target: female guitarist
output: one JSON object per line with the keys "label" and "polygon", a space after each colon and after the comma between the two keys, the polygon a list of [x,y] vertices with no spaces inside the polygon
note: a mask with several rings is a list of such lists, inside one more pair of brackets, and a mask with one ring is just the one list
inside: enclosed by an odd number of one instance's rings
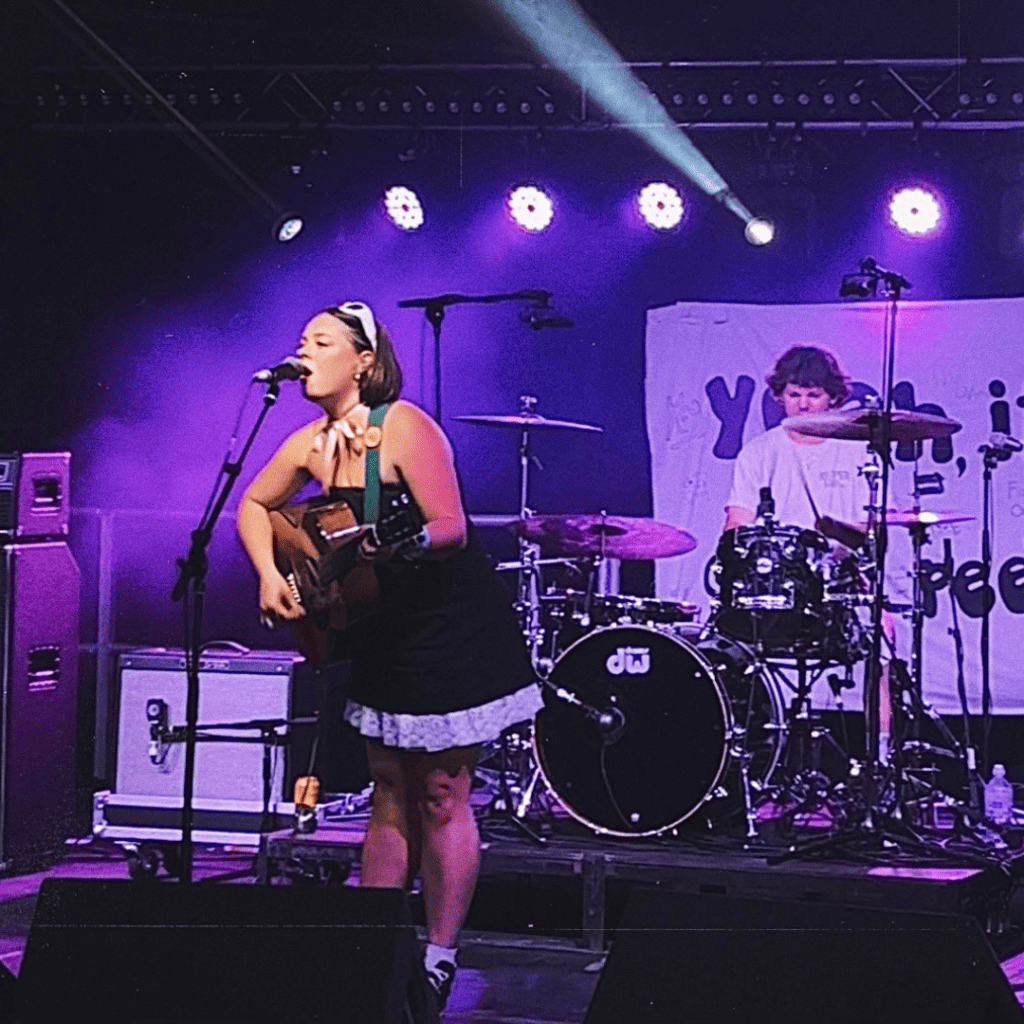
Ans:
{"label": "female guitarist", "polygon": [[372,506],[374,477],[379,473],[379,517],[404,503],[423,524],[417,535],[395,544],[376,546],[371,533],[362,537],[357,557],[363,569],[372,564],[380,593],[372,614],[356,617],[332,635],[331,656],[352,661],[352,685],[344,717],[364,735],[374,795],[362,856],[361,884],[376,887],[409,887],[419,871],[422,876],[428,943],[424,961],[442,1006],[452,985],[458,939],[476,884],[480,855],[479,836],[468,797],[481,743],[497,738],[506,727],[532,718],[543,704],[517,622],[502,585],[475,542],[464,511],[450,444],[438,425],[414,405],[398,400],[402,378],[389,335],[365,303],[350,302],[325,309],[306,324],[299,348],[305,396],[324,411],[320,417],[291,435],[259,474],[242,499],[238,517],[239,533],[259,575],[259,607],[268,620],[294,622],[307,614],[295,591],[275,564],[272,515],[313,478],[327,496],[347,502],[359,523],[365,521],[364,496]]}

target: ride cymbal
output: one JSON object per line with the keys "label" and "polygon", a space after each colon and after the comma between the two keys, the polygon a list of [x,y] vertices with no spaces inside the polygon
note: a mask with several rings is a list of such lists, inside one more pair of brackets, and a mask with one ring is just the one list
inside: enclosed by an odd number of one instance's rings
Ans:
{"label": "ride cymbal", "polygon": [[496,414],[479,414],[455,416],[454,420],[480,425],[524,429],[565,429],[592,432],[603,432],[603,427],[579,422],[550,419],[539,414],[522,413],[502,415]]}
{"label": "ride cymbal", "polygon": [[[932,526],[971,521],[975,520],[977,516],[951,511],[938,511],[909,509],[905,510],[889,509],[886,515],[886,523],[890,526],[912,527],[917,525],[926,526]],[[861,526],[866,527],[868,522],[862,519]]]}
{"label": "ride cymbal", "polygon": [[[880,410],[866,409],[804,414],[785,418],[780,422],[784,428],[809,436],[864,441],[873,440],[881,429],[884,412]],[[927,440],[950,436],[962,428],[959,422],[941,416],[898,410],[893,410],[889,415],[891,441],[900,442]]]}
{"label": "ride cymbal", "polygon": [[578,514],[574,515],[540,515],[521,520],[508,526],[513,533],[552,552],[569,556],[596,555],[624,560],[642,560],[672,557],[687,553],[696,547],[697,540],[686,531],[672,525],[645,518]]}

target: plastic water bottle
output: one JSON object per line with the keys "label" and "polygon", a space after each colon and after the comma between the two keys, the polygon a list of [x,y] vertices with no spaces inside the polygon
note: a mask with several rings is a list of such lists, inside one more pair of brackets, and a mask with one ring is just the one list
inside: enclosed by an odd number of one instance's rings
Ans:
{"label": "plastic water bottle", "polygon": [[994,764],[992,771],[992,777],[984,789],[984,795],[985,817],[993,824],[1000,825],[1008,823],[1011,816],[1013,805],[1013,788],[1011,784],[1006,778],[1006,770],[1002,764]]}

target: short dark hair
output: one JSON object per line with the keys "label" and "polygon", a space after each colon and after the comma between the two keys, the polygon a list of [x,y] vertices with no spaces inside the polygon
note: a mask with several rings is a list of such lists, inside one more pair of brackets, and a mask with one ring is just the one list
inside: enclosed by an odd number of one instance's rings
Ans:
{"label": "short dark hair", "polygon": [[786,386],[792,384],[801,387],[821,387],[829,394],[832,406],[837,407],[846,402],[850,396],[849,377],[843,371],[832,353],[822,348],[813,346],[793,346],[780,357],[773,370],[765,379],[774,397],[780,397]]}
{"label": "short dark hair", "polygon": [[[363,375],[359,384],[361,401],[371,408],[386,403],[395,401],[401,394],[403,379],[402,371],[397,359],[389,332],[386,327],[374,318],[377,338],[374,363]],[[374,347],[366,334],[360,319],[336,306],[331,306],[322,311],[331,314],[344,323],[353,332],[357,351],[373,351]]]}

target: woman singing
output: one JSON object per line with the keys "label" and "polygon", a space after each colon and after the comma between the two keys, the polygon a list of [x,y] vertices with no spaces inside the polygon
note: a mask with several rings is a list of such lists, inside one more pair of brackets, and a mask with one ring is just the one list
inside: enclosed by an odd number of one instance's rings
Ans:
{"label": "woman singing", "polygon": [[273,620],[292,621],[306,614],[274,563],[270,515],[312,478],[333,498],[343,498],[363,522],[368,452],[379,458],[380,518],[410,498],[423,526],[413,539],[379,549],[364,539],[359,557],[374,564],[381,598],[373,615],[359,618],[334,637],[333,656],[352,661],[352,686],[344,717],[363,734],[375,792],[360,865],[363,886],[408,888],[420,872],[429,940],[424,962],[442,1007],[454,978],[457,943],[475,889],[480,857],[479,836],[469,801],[471,782],[481,743],[497,738],[506,727],[532,718],[543,704],[526,649],[504,589],[473,539],[463,507],[450,444],[438,425],[414,405],[398,400],[402,375],[387,332],[364,303],[348,302],[319,312],[305,327],[297,354],[308,373],[303,382],[305,394],[324,414],[289,437],[247,490],[238,514],[239,533],[259,575],[259,610]]}

